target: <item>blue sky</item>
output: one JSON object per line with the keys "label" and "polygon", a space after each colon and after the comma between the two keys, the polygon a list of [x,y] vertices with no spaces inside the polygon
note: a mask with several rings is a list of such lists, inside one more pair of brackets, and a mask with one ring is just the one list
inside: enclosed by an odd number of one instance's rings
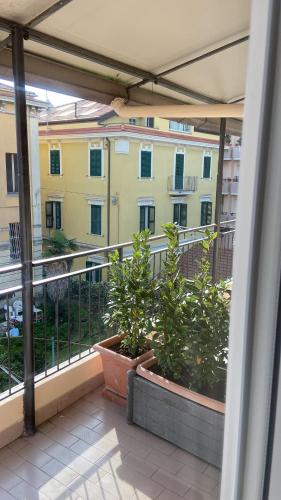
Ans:
{"label": "blue sky", "polygon": [[[39,99],[44,101],[48,100],[55,106],[77,101],[80,99],[74,97],[43,89],[41,89],[34,87],[30,86],[26,86],[27,91],[28,90],[36,93]],[[2,79],[0,79],[0,84],[2,83],[11,86],[13,86],[13,82]]]}

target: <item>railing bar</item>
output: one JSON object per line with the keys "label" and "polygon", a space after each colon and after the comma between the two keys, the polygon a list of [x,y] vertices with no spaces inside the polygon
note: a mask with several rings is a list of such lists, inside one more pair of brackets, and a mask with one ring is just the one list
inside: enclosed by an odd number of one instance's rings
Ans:
{"label": "railing bar", "polygon": [[78,317],[79,325],[78,323],[79,347],[79,360],[81,357],[81,273],[79,276],[79,284],[78,301]]}
{"label": "railing bar", "polygon": [[20,262],[19,264],[15,264],[7,266],[0,267],[0,274],[4,274],[5,273],[17,271],[22,269],[22,265]]}
{"label": "railing bar", "polygon": [[89,352],[90,354],[91,336],[91,281],[89,278],[88,285],[88,338],[89,348]]}
{"label": "railing bar", "polygon": [[71,351],[71,341],[70,334],[71,336],[70,329],[70,296],[71,288],[70,290],[71,285],[71,281],[69,277],[68,278],[68,283],[67,302],[68,320],[68,361],[70,365]]}
{"label": "railing bar", "polygon": [[45,285],[43,285],[43,307],[44,327],[44,340],[45,360],[45,377],[47,373],[47,296],[46,298],[47,292],[47,286]]}
{"label": "railing bar", "polygon": [[57,371],[59,371],[59,333],[59,300],[57,299],[55,304],[56,312],[55,311],[56,318],[55,323],[56,321],[56,340],[57,344],[56,349],[56,357]]}
{"label": "railing bar", "polygon": [[8,354],[8,374],[9,372],[8,379],[8,384],[9,396],[11,393],[11,365],[10,358],[11,354],[10,349],[10,315],[9,306],[10,308],[9,300],[9,296],[8,294],[6,299],[7,305],[7,334]]}

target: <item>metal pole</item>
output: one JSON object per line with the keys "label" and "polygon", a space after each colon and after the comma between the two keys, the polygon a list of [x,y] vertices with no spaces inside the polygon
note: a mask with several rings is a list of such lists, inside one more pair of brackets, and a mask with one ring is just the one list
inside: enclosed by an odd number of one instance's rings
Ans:
{"label": "metal pole", "polygon": [[222,194],[223,172],[224,151],[225,143],[226,119],[221,117],[220,124],[220,139],[219,148],[218,169],[217,173],[216,194],[215,219],[214,221],[215,225],[215,230],[218,234],[218,236],[214,242],[213,253],[213,260],[212,273],[213,281],[215,281],[217,277],[218,258],[219,250],[220,227],[221,217]]}
{"label": "metal pole", "polygon": [[34,370],[33,339],[33,302],[32,273],[32,222],[30,189],[29,168],[28,141],[26,107],[25,82],[24,59],[24,30],[20,27],[15,27],[12,31],[12,45],[13,67],[15,94],[15,110],[16,124],[17,152],[19,179],[19,210],[21,233],[21,253],[22,275],[23,325],[24,349],[24,396],[23,400],[24,412],[24,434],[31,437],[35,432]]}

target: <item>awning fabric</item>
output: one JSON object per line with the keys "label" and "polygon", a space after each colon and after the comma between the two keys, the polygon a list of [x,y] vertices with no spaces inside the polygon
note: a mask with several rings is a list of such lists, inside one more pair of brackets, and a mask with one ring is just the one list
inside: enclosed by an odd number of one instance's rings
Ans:
{"label": "awning fabric", "polygon": [[[51,0],[0,0],[0,41],[0,77],[11,77],[11,54],[6,42],[8,33],[4,21],[11,21],[29,26],[26,31],[30,38],[25,42],[27,82],[32,84],[108,104],[115,97],[123,97],[130,104],[154,104],[185,103],[194,104],[243,102],[245,86],[249,29],[250,0],[178,0],[174,2],[167,0],[121,0],[117,2],[110,0],[70,0],[62,2]],[[238,120],[228,120],[229,126],[238,130],[241,124]],[[57,8],[58,3],[65,4]]]}

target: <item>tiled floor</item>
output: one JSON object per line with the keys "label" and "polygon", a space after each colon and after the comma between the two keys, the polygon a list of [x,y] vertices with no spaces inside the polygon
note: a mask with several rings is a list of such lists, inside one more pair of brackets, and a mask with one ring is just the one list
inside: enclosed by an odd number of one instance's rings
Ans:
{"label": "tiled floor", "polygon": [[128,426],[125,417],[125,410],[102,398],[99,391],[86,396],[40,427],[37,434],[31,438],[21,438],[0,451],[0,499],[41,500],[49,499],[54,500],[112,500],[116,499],[133,500],[157,499],[162,500],[217,500],[220,479],[218,470],[163,440],[135,426]]}

